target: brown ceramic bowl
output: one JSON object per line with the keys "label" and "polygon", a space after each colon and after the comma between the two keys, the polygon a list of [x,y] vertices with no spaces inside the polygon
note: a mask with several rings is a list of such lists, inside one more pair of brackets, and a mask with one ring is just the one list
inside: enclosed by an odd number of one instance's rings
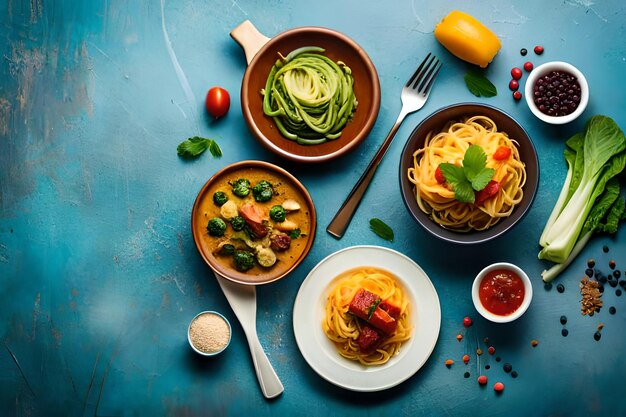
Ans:
{"label": "brown ceramic bowl", "polygon": [[[260,34],[248,20],[231,32],[231,36],[243,47],[249,64],[243,78],[241,90],[241,103],[244,118],[250,130],[265,148],[292,161],[312,163],[330,160],[351,151],[365,139],[374,125],[379,111],[380,103],[380,86],[377,71],[365,51],[356,43],[346,35],[330,29],[319,27],[302,27],[289,30],[269,39]],[[355,93],[358,103],[353,119],[347,123],[340,138],[317,145],[301,145],[282,136],[276,127],[272,118],[265,116],[262,107],[263,97],[260,92],[264,87],[268,76],[280,53],[284,56],[302,46],[317,46],[325,49],[324,54],[334,61],[343,61],[352,71]]]}
{"label": "brown ceramic bowl", "polygon": [[[316,229],[316,211],[312,200],[306,188],[293,176],[285,170],[275,165],[261,161],[242,161],[227,166],[212,176],[201,189],[195,201],[192,212],[191,226],[196,247],[207,264],[218,274],[232,281],[243,284],[255,285],[269,283],[284,277],[296,267],[307,255],[313,243]],[[230,183],[240,178],[248,178],[253,185],[262,179],[269,181],[274,187],[274,195],[269,202],[257,203],[264,211],[268,211],[271,206],[281,204],[284,199],[293,199],[300,203],[301,209],[287,215],[287,220],[293,220],[302,231],[302,236],[292,239],[290,248],[286,251],[276,253],[278,260],[272,267],[266,268],[256,265],[245,273],[235,269],[231,257],[216,254],[217,245],[223,240],[208,235],[207,224],[211,218],[219,216],[220,209],[213,201],[213,194],[217,191],[223,191],[240,206],[247,201],[254,201],[251,194],[243,199],[232,195]],[[233,233],[231,226],[227,224],[227,234]]]}
{"label": "brown ceramic bowl", "polygon": [[[449,106],[436,111],[425,119],[414,129],[405,145],[401,155],[400,168],[400,183],[403,200],[412,217],[430,234],[448,242],[463,244],[472,244],[485,242],[501,235],[510,229],[521,220],[530,208],[535,196],[539,180],[539,168],[537,154],[533,143],[524,128],[506,113],[492,106],[476,103],[462,103]],[[488,229],[481,231],[460,232],[446,229],[433,221],[428,214],[424,213],[419,207],[416,202],[414,185],[409,181],[407,174],[408,169],[413,166],[413,153],[424,145],[425,138],[428,132],[441,130],[449,121],[458,120],[477,115],[483,115],[493,119],[499,130],[507,133],[510,138],[518,141],[520,157],[525,164],[527,177],[522,200],[515,208],[511,216],[504,218]]]}

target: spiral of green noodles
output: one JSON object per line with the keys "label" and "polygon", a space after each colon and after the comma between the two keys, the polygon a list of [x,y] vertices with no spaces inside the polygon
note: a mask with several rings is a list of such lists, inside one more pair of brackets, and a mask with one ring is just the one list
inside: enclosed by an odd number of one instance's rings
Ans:
{"label": "spiral of green noodles", "polygon": [[353,87],[354,81],[350,68],[340,61],[336,63],[322,54],[325,50],[319,47],[309,46],[294,50],[285,57],[277,60],[270,72],[263,92],[263,110],[265,115],[272,117],[282,135],[303,145],[314,145],[338,138],[346,124],[352,117],[357,105]]}

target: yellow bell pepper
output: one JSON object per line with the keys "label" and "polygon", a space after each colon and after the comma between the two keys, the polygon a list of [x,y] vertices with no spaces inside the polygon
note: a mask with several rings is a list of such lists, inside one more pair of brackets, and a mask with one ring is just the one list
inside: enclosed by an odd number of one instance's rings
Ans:
{"label": "yellow bell pepper", "polygon": [[479,21],[472,16],[457,10],[453,10],[435,27],[434,34],[438,41],[449,51],[454,55],[461,59],[484,68],[491,62],[501,47],[500,41],[494,33]]}

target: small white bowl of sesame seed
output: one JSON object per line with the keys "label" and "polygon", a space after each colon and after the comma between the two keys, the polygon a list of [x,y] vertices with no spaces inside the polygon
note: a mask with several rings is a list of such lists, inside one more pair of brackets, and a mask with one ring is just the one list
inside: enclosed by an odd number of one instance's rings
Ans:
{"label": "small white bowl of sesame seed", "polygon": [[203,311],[195,316],[191,321],[188,328],[188,341],[193,350],[199,354],[205,356],[214,356],[224,351],[230,343],[232,331],[229,321],[221,314],[215,311]]}

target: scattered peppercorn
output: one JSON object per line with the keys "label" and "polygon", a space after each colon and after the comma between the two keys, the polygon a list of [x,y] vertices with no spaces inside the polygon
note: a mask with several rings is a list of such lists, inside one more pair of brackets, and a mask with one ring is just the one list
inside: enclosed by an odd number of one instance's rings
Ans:
{"label": "scattered peppercorn", "polygon": [[561,333],[563,337],[567,337],[569,332],[568,331],[567,329],[563,328],[561,332]]}
{"label": "scattered peppercorn", "polygon": [[534,50],[535,54],[540,55],[544,52],[544,47],[540,45],[538,45],[534,47]]}
{"label": "scattered peppercorn", "polygon": [[609,307],[609,313],[612,315],[616,313],[616,308],[614,306],[610,306],[612,307]]}
{"label": "scattered peppercorn", "polygon": [[480,385],[486,385],[488,381],[487,376],[485,375],[480,375],[477,380]]}
{"label": "scattered peppercorn", "polygon": [[465,354],[466,355],[463,355],[462,359],[465,364],[467,364],[468,363],[470,359],[469,355]]}
{"label": "scattered peppercorn", "polygon": [[601,338],[601,333],[600,331],[596,331],[594,334],[594,340],[599,341]]}
{"label": "scattered peppercorn", "polygon": [[466,371],[464,374],[465,379],[466,378],[469,378],[470,377],[470,373]]}
{"label": "scattered peppercorn", "polygon": [[496,382],[494,385],[494,390],[499,393],[500,391],[501,393],[504,389],[504,384],[500,382]]}
{"label": "scattered peppercorn", "polygon": [[557,290],[559,293],[563,293],[565,289],[564,285],[562,284],[558,284],[557,286]]}
{"label": "scattered peppercorn", "polygon": [[463,320],[463,326],[467,328],[471,326],[472,324],[472,319],[469,317],[465,317]]}
{"label": "scattered peppercorn", "polygon": [[453,360],[449,359],[448,359],[444,362],[446,367],[450,368],[451,366],[454,362]]}
{"label": "scattered peppercorn", "polygon": [[596,280],[601,283],[606,283],[608,278],[600,273],[599,272],[596,276]]}
{"label": "scattered peppercorn", "polygon": [[488,349],[488,353],[491,355],[493,355],[495,353],[496,349],[492,346],[491,345]]}
{"label": "scattered peppercorn", "polygon": [[463,335],[459,334],[457,334],[456,338],[459,342],[463,339]]}
{"label": "scattered peppercorn", "polygon": [[519,88],[519,82],[516,80],[514,79],[509,82],[509,89],[513,91],[517,91]]}
{"label": "scattered peppercorn", "polygon": [[536,347],[539,343],[539,341],[534,339],[531,342],[531,346],[534,347]]}
{"label": "scattered peppercorn", "polygon": [[615,291],[615,295],[619,297],[620,296],[622,295],[622,291],[619,289],[618,289]]}
{"label": "scattered peppercorn", "polygon": [[552,283],[545,283],[544,285],[544,289],[547,291],[550,291],[551,290],[553,286]]}
{"label": "scattered peppercorn", "polygon": [[564,325],[567,323],[567,317],[564,315],[563,314],[560,318],[560,322],[563,326]]}
{"label": "scattered peppercorn", "polygon": [[505,373],[508,373],[512,371],[512,365],[510,363],[506,363],[503,365],[503,369]]}
{"label": "scattered peppercorn", "polygon": [[491,369],[490,368],[490,366],[488,363],[487,366],[486,364],[484,368],[487,370]]}
{"label": "scattered peppercorn", "polygon": [[519,91],[514,91],[512,95],[513,95],[513,98],[517,101],[521,100],[522,96],[522,93]]}
{"label": "scattered peppercorn", "polygon": [[620,270],[617,270],[613,271],[613,276],[617,279],[619,279],[621,276],[621,272]]}
{"label": "scattered peppercorn", "polygon": [[618,284],[617,280],[613,279],[610,279],[609,277],[609,285],[612,287],[616,287]]}
{"label": "scattered peppercorn", "polygon": [[521,79],[522,75],[523,74],[521,69],[517,67],[515,67],[511,69],[511,75],[514,80],[518,80]]}
{"label": "scattered peppercorn", "polygon": [[609,247],[606,245],[603,246],[603,251],[604,253],[608,253],[609,251]]}
{"label": "scattered peppercorn", "polygon": [[589,259],[587,262],[587,266],[590,268],[594,268],[595,264],[595,260],[593,259]]}
{"label": "scattered peppercorn", "polygon": [[523,66],[525,71],[529,72],[532,71],[533,67],[534,67],[532,63],[533,62],[525,62]]}
{"label": "scattered peppercorn", "polygon": [[619,280],[619,285],[622,287],[626,287],[626,281],[622,280],[620,282]]}
{"label": "scattered peppercorn", "polygon": [[527,50],[526,48],[521,48],[520,53],[522,56],[526,56],[528,51]]}
{"label": "scattered peppercorn", "polygon": [[616,262],[614,260],[610,260],[609,262],[609,266],[611,269],[615,269],[616,265]]}
{"label": "scattered peppercorn", "polygon": [[589,277],[593,277],[594,275],[594,270],[592,268],[588,268],[585,270],[585,274]]}
{"label": "scattered peppercorn", "polygon": [[501,359],[499,356],[495,358],[496,362],[500,362],[501,360]]}
{"label": "scattered peppercorn", "polygon": [[[598,287],[599,292],[602,293],[604,292],[604,286],[601,284],[599,284]],[[606,279],[605,280],[606,282]]]}
{"label": "scattered peppercorn", "polygon": [[518,373],[517,371],[513,371],[512,370],[511,375],[513,378],[517,378],[518,377]]}
{"label": "scattered peppercorn", "polygon": [[477,355],[480,356],[484,353],[483,352],[482,349],[478,348],[476,350]]}
{"label": "scattered peppercorn", "polygon": [[489,342],[489,338],[487,337],[485,337],[484,340],[483,340],[485,344],[488,344]]}

